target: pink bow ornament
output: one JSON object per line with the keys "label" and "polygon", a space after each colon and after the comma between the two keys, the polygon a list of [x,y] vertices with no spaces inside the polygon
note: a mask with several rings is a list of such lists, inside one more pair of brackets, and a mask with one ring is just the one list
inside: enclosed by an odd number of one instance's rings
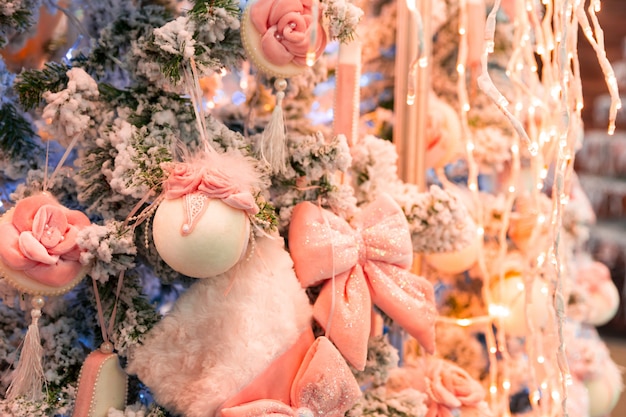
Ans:
{"label": "pink bow ornament", "polygon": [[367,354],[367,345],[370,329],[372,303],[376,305],[417,340],[429,352],[434,352],[434,329],[436,313],[433,287],[427,280],[406,270],[412,263],[412,245],[407,221],[401,209],[389,196],[383,195],[359,212],[350,224],[336,215],[309,202],[300,203],[294,208],[289,233],[289,245],[297,276],[303,288],[325,282],[314,306],[314,318],[325,328],[330,339],[349,362],[357,369],[364,370]]}
{"label": "pink bow ornament", "polygon": [[316,416],[335,417],[342,417],[361,395],[359,387],[344,359],[330,341],[324,337],[319,337],[309,348],[298,370],[290,391],[290,405],[278,400],[270,399],[262,399],[231,407],[222,409],[220,413],[222,417],[263,417],[267,416],[286,417],[312,417]]}

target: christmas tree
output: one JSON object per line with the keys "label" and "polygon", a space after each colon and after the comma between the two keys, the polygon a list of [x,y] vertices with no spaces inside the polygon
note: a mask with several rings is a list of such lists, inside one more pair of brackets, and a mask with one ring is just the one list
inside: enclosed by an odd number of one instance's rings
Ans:
{"label": "christmas tree", "polygon": [[614,316],[620,299],[606,267],[590,258],[585,245],[595,217],[573,171],[574,154],[583,138],[581,89],[576,50],[578,26],[596,49],[612,96],[609,131],[613,131],[618,100],[615,78],[603,52],[603,35],[595,16],[601,2],[546,1],[542,2],[457,0],[415,1],[282,0],[104,1],[24,0],[0,4],[0,185],[0,416],[211,416],[266,415],[507,416],[512,415],[601,417],[611,412],[622,389],[621,375],[594,329]]}

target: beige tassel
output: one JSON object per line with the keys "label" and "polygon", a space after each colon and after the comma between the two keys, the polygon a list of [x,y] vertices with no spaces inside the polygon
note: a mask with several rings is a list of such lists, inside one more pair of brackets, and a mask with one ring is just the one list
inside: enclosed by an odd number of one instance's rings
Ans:
{"label": "beige tassel", "polygon": [[42,363],[43,349],[41,345],[38,323],[44,303],[43,297],[39,296],[35,296],[31,302],[33,309],[31,312],[32,322],[28,328],[23,345],[19,361],[14,371],[12,381],[7,391],[6,396],[7,400],[13,400],[18,397],[22,396],[31,401],[40,401],[43,397],[42,388],[45,382],[44,372]]}
{"label": "beige tassel", "polygon": [[282,106],[282,102],[285,95],[284,91],[287,86],[287,81],[281,78],[275,81],[274,86],[277,91],[276,96],[276,104],[269,121],[261,137],[261,155],[264,161],[270,166],[272,173],[285,173],[286,169],[286,135],[284,118]]}

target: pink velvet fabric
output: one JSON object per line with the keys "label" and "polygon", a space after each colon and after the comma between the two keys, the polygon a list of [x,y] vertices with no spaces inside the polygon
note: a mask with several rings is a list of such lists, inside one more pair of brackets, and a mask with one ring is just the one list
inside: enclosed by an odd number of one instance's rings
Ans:
{"label": "pink velvet fabric", "polygon": [[25,275],[42,284],[54,287],[61,287],[74,279],[82,267],[79,261],[80,251],[76,243],[76,237],[79,230],[84,227],[90,225],[89,219],[81,212],[67,209],[61,205],[52,197],[47,194],[40,194],[22,199],[16,204],[11,221],[0,225],[0,258],[7,267],[17,271],[22,271]]}
{"label": "pink velvet fabric", "polygon": [[[283,356],[276,361],[248,387],[232,400],[227,401],[218,414],[222,417],[255,417],[270,416],[297,417],[299,411],[306,410],[310,411],[312,416],[341,417],[354,404],[361,394],[359,387],[344,359],[331,342],[324,337],[317,338],[308,348],[301,358],[302,347],[311,339],[305,336],[299,339],[298,343]],[[288,380],[290,386],[289,397],[285,399],[284,384]]]}
{"label": "pink velvet fabric", "polygon": [[371,308],[374,303],[419,341],[428,352],[434,352],[434,330],[436,311],[433,287],[427,280],[410,273],[407,269],[412,263],[412,246],[407,221],[400,207],[387,195],[383,195],[356,215],[351,224],[330,212],[308,202],[301,203],[294,208],[289,233],[289,245],[297,276],[304,288],[326,281],[314,306],[314,317],[326,330],[329,337],[348,361],[357,369],[364,369],[367,353],[367,345],[371,324]]}
{"label": "pink velvet fabric", "polygon": [[[280,66],[292,63],[299,66],[306,66],[306,55],[308,51],[312,28],[315,21],[312,9],[313,0],[259,0],[251,6],[250,13],[252,23],[261,36],[261,47],[265,57],[270,63]],[[326,34],[320,23],[315,41],[314,50],[317,58],[322,54],[327,42]],[[321,21],[321,17],[317,16],[318,21]]]}
{"label": "pink velvet fabric", "polygon": [[257,214],[259,209],[251,192],[239,184],[233,176],[226,173],[221,169],[203,161],[170,164],[165,168],[170,173],[164,185],[166,199],[175,199],[194,192],[201,192],[211,199],[220,199],[226,204],[236,209],[242,210],[251,215]]}

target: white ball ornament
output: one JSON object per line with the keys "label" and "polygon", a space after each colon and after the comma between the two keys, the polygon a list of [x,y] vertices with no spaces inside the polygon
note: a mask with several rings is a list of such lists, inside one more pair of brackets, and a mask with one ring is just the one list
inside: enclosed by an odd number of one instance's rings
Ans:
{"label": "white ball ornament", "polygon": [[212,277],[227,271],[231,268],[241,259],[247,248],[247,243],[249,238],[250,226],[246,212],[231,207],[218,199],[210,199],[205,202],[206,206],[205,210],[195,221],[193,227],[186,223],[187,213],[187,207],[184,196],[179,198],[163,200],[156,211],[153,222],[153,238],[158,253],[167,264],[176,271],[193,278],[205,278]]}
{"label": "white ball ornament", "polygon": [[438,271],[447,274],[459,274],[471,268],[477,262],[483,241],[482,235],[477,234],[476,238],[468,245],[461,250],[453,252],[433,253],[425,254],[424,258],[427,263]]}
{"label": "white ball ornament", "polygon": [[620,304],[620,295],[618,290],[612,280],[610,271],[606,265],[597,261],[590,260],[587,262],[582,262],[582,265],[578,268],[576,280],[578,285],[581,285],[586,295],[585,301],[587,309],[587,313],[583,321],[594,326],[600,326],[609,322],[616,314]]}
{"label": "white ball ornament", "polygon": [[609,415],[616,405],[618,401],[623,388],[623,384],[621,374],[614,364],[608,365],[598,370],[599,374],[586,381],[585,384],[589,394],[589,417],[603,417]]}
{"label": "white ball ornament", "polygon": [[[501,316],[501,324],[505,332],[509,335],[518,337],[522,337],[526,335],[527,328],[526,317],[526,287],[523,277],[518,274],[506,277],[502,282],[494,277],[494,282],[491,287],[492,303],[489,308],[491,315]],[[532,285],[532,293],[531,302],[528,306],[527,311],[531,318],[534,326],[543,327],[547,323],[550,312],[550,304],[551,302],[547,285],[539,279],[534,279]]]}

